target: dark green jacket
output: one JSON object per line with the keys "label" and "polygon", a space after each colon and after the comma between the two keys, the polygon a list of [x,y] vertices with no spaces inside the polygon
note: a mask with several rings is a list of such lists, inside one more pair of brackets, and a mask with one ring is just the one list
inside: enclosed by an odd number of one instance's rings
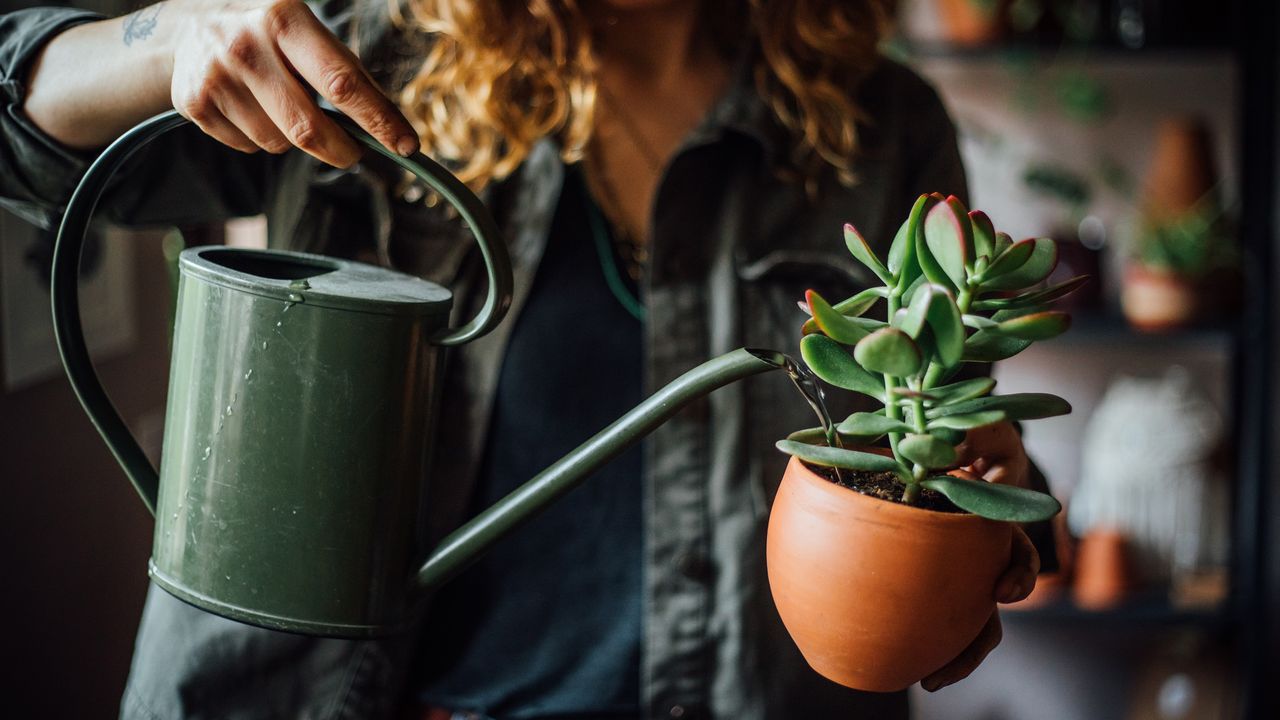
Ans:
{"label": "dark green jacket", "polygon": [[[875,280],[843,248],[841,224],[853,221],[882,251],[918,194],[933,190],[965,196],[965,182],[952,126],[935,92],[910,71],[886,59],[860,88],[859,103],[866,111],[853,188],[825,182],[815,200],[775,172],[790,143],[744,73],[672,158],[656,195],[650,263],[641,285],[647,309],[645,382],[651,391],[710,357],[744,345],[796,352],[802,316],[795,304],[808,286],[840,298]],[[648,438],[645,468],[645,584],[641,706],[647,718],[905,718],[905,693],[875,696],[842,689],[810,671],[779,622],[767,587],[763,548],[766,514],[786,460],[773,442],[815,419],[785,377],[777,373],[727,387],[681,413]],[[273,245],[392,261],[455,290],[459,313],[470,311],[483,290],[472,242],[446,210],[396,193],[397,176],[373,165],[349,173],[323,168],[302,154],[241,156],[190,132],[179,132],[138,160],[103,207],[107,214],[131,224],[187,223],[266,213]],[[202,613],[153,588],[145,610],[122,714],[129,718],[359,718],[387,716],[404,691],[404,674],[416,639],[362,642],[304,638],[253,628]],[[431,531],[437,536],[462,520],[507,339],[519,315],[545,245],[565,170],[553,141],[540,142],[516,173],[486,190],[486,199],[504,231],[514,264],[515,296],[510,316],[496,332],[451,354],[442,429],[437,445]],[[40,224],[52,224],[90,157],[66,150],[34,128],[21,114],[24,70],[35,52],[52,33],[95,16],[71,10],[37,9],[0,17],[0,205]],[[356,45],[375,78],[392,87],[421,55],[422,41],[390,32],[378,1],[361,6]],[[320,11],[341,35],[352,26],[350,9],[333,2]]]}

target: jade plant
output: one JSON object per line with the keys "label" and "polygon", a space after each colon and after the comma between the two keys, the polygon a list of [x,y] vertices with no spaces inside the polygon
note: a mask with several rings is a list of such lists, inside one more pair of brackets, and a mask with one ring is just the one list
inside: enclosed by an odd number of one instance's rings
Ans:
{"label": "jade plant", "polygon": [[[1034,342],[1055,337],[1069,328],[1070,316],[1047,306],[1087,282],[1084,276],[1042,288],[1057,262],[1055,241],[1041,237],[1014,242],[980,211],[969,212],[956,197],[921,195],[897,233],[883,262],[853,225],[844,226],[844,239],[853,256],[882,282],[833,304],[811,290],[801,306],[812,316],[804,323],[800,353],[811,371],[831,386],[868,396],[879,403],[879,410],[854,413],[837,424],[800,431],[777,443],[779,449],[810,464],[841,470],[891,473],[901,483],[903,504],[919,504],[923,488],[939,492],[961,510],[995,520],[1028,522],[1049,518],[1061,508],[1055,499],[1040,492],[947,475],[958,464],[958,448],[967,431],[1002,422],[1052,417],[1070,412],[1069,404],[1057,396],[1039,393],[991,394],[996,382],[988,377],[955,378],[966,363],[989,363],[1012,357]],[[887,435],[891,455],[866,450]],[[886,307],[884,319],[866,317],[873,307]]]}

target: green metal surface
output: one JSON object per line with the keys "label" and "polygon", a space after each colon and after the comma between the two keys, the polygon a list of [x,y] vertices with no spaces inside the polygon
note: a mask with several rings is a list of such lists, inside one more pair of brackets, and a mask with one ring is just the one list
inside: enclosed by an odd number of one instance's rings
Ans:
{"label": "green metal surface", "polygon": [[[448,305],[437,286],[401,275],[403,283],[420,285],[420,314],[371,312],[409,303],[372,302],[367,313],[312,304],[305,290],[285,300],[233,288],[220,277],[211,280],[192,272],[228,250],[196,247],[183,253],[151,570],[157,584],[204,607],[258,624],[292,629],[324,627],[327,634],[359,634],[401,624],[404,614],[428,439],[433,435],[429,413],[440,351],[429,340],[446,324]],[[389,272],[345,263],[333,272],[363,275]],[[249,255],[278,263],[289,255],[254,251]]]}

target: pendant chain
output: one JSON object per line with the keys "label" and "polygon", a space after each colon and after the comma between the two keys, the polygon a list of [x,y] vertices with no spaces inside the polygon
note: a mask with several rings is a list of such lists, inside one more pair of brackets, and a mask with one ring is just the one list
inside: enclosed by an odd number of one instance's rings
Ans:
{"label": "pendant chain", "polygon": [[[648,258],[647,244],[626,221],[619,198],[619,193],[599,162],[600,154],[589,152],[584,159],[589,185],[599,199],[602,212],[608,217],[614,229],[614,239],[619,255],[623,258],[628,276],[634,281],[639,281]],[[630,116],[621,110],[620,105],[602,85],[597,88],[603,104],[618,121],[619,127],[635,147],[654,175],[660,175],[663,168],[661,156],[648,141]],[[593,141],[598,151],[598,144]]]}

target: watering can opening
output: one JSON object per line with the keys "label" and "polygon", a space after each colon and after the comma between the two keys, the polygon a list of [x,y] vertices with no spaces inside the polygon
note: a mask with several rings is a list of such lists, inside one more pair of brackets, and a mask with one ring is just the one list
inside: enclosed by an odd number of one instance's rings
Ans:
{"label": "watering can opening", "polygon": [[271,254],[227,248],[223,248],[216,251],[207,252],[203,255],[211,262],[231,270],[265,279],[294,281],[309,279],[338,270],[338,265],[332,261],[295,255]]}

